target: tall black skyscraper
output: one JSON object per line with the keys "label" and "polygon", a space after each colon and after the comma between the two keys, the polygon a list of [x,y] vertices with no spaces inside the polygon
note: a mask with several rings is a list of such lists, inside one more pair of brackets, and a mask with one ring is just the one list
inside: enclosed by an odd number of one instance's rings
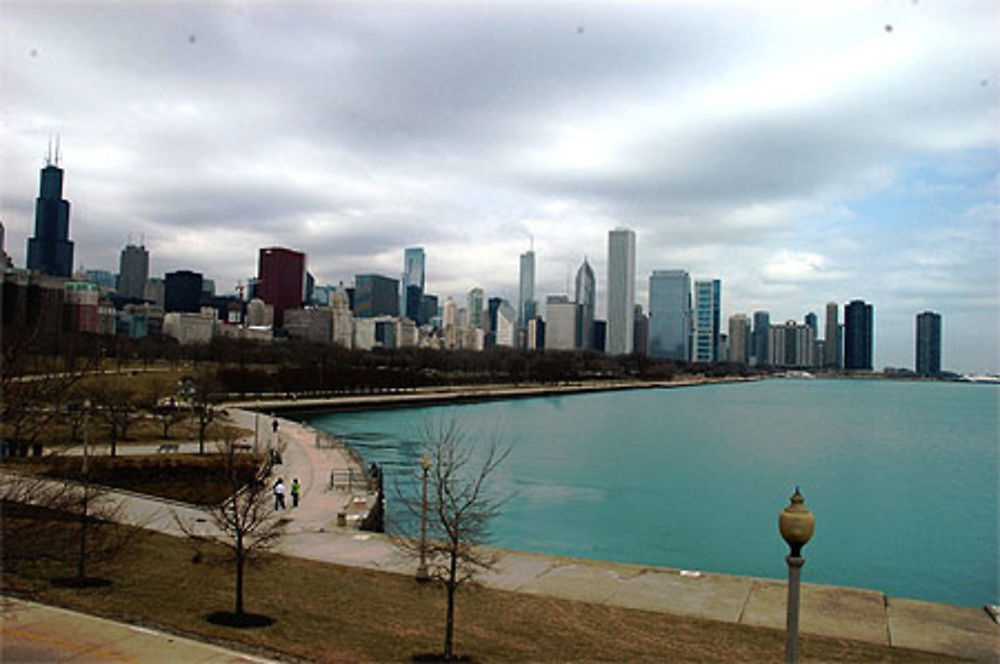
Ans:
{"label": "tall black skyscraper", "polygon": [[36,201],[35,236],[28,239],[27,268],[53,276],[70,277],[72,272],[73,252],[73,243],[68,239],[70,203],[62,198],[63,170],[58,167],[59,157],[58,143],[54,153],[50,150],[46,166],[41,170],[40,183],[40,194]]}
{"label": "tall black skyscraper", "polygon": [[861,300],[854,300],[844,307],[844,365],[845,369],[873,370],[873,306]]}
{"label": "tall black skyscraper", "polygon": [[941,373],[941,315],[930,311],[926,311],[916,316],[916,373],[925,376],[934,376]]}

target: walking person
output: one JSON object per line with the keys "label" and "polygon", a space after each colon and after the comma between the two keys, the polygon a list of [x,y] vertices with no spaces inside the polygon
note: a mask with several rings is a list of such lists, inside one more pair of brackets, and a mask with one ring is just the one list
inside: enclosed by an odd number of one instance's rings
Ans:
{"label": "walking person", "polygon": [[300,487],[299,480],[296,478],[294,478],[291,487],[291,494],[293,503],[292,507],[298,507],[299,503],[300,493]]}
{"label": "walking person", "polygon": [[274,486],[275,506],[275,510],[285,509],[285,489],[282,478],[279,478]]}

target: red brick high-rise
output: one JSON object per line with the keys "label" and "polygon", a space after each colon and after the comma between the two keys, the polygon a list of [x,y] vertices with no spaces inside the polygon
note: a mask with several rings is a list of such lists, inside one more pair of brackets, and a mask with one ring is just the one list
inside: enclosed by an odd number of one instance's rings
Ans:
{"label": "red brick high-rise", "polygon": [[300,307],[304,301],[305,285],[306,257],[304,253],[280,247],[260,248],[258,268],[258,282],[255,295],[274,307],[274,324],[276,328],[283,325],[283,314],[285,309]]}

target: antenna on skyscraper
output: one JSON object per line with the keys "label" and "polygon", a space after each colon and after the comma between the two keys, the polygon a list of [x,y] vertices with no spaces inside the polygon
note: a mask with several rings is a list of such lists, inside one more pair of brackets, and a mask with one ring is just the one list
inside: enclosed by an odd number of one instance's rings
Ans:
{"label": "antenna on skyscraper", "polygon": [[45,161],[47,166],[52,164],[52,156],[53,138],[50,134],[48,141],[48,148]]}
{"label": "antenna on skyscraper", "polygon": [[55,148],[55,165],[58,166],[60,162],[60,137],[57,133],[56,137]]}
{"label": "antenna on skyscraper", "polygon": [[144,233],[141,233],[140,236],[140,246],[143,247],[144,247],[145,243]]}

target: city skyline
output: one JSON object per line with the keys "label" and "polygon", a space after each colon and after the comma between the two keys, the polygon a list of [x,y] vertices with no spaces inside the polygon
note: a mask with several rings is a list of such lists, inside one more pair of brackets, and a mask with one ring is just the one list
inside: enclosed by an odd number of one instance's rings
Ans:
{"label": "city skyline", "polygon": [[74,267],[114,269],[128,233],[144,235],[152,275],[190,269],[212,277],[223,294],[254,275],[258,247],[284,246],[305,252],[318,283],[338,283],[368,272],[398,277],[400,249],[422,245],[428,254],[426,291],[460,301],[473,285],[517,303],[518,255],[534,236],[537,300],[565,291],[566,276],[588,255],[597,271],[596,318],[606,317],[606,231],[621,224],[636,231],[636,302],[647,305],[646,283],[653,270],[684,269],[694,278],[722,279],[723,317],[766,309],[779,322],[859,297],[876,305],[875,358],[878,367],[913,365],[913,315],[930,308],[948,320],[941,353],[948,370],[1000,372],[997,324],[997,108],[995,6],[979,4],[888,3],[872,7],[655,4],[572,7],[429,5],[416,12],[381,3],[332,9],[319,5],[231,7],[213,4],[106,6],[96,15],[89,3],[13,3],[5,8],[3,69],[9,130],[0,151],[6,250],[20,266],[32,228],[37,175],[49,136],[62,135],[63,197],[73,203]]}

